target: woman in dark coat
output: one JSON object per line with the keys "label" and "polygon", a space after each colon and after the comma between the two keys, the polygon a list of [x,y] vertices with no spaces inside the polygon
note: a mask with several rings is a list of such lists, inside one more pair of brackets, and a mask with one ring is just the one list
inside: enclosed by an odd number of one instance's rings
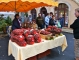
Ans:
{"label": "woman in dark coat", "polygon": [[19,14],[16,14],[14,19],[12,23],[12,31],[16,29],[20,29],[21,27],[21,22],[19,18]]}
{"label": "woman in dark coat", "polygon": [[75,56],[76,60],[79,60],[79,8],[75,9],[75,15],[77,18],[74,22],[74,23],[70,25],[70,28],[74,29],[73,30],[74,38],[75,38],[74,42],[75,50]]}

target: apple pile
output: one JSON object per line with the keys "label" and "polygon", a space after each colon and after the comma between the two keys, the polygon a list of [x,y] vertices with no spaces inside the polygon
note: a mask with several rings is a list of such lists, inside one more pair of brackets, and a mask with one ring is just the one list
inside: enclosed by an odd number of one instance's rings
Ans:
{"label": "apple pile", "polygon": [[24,30],[25,29],[16,29],[12,31],[14,33],[12,34],[18,35],[23,34]]}
{"label": "apple pile", "polygon": [[36,43],[40,43],[41,41],[41,37],[39,33],[36,33],[34,36],[35,41]]}
{"label": "apple pile", "polygon": [[[11,41],[14,42],[20,46],[26,46],[27,44],[25,40],[25,37],[21,34],[16,34],[12,32],[11,35]],[[16,29],[16,31],[17,31],[17,30]]]}
{"label": "apple pile", "polygon": [[24,46],[23,47],[27,45],[26,41],[24,39],[22,42],[18,42],[16,43],[20,46]]}
{"label": "apple pile", "polygon": [[34,43],[34,36],[32,35],[28,35],[26,38],[27,45],[28,44],[33,45]]}
{"label": "apple pile", "polygon": [[30,31],[29,30],[25,30],[24,33],[25,38],[29,36],[27,35],[30,35]]}
{"label": "apple pile", "polygon": [[36,30],[32,29],[31,28],[30,33],[32,35],[34,35],[38,32]]}
{"label": "apple pile", "polygon": [[24,37],[25,35],[26,41],[27,43],[31,45],[35,43],[33,42],[37,43],[40,43],[41,42],[41,38],[40,35],[37,30],[31,29],[29,30],[25,30]]}
{"label": "apple pile", "polygon": [[48,26],[45,30],[52,33],[53,37],[55,34],[59,34],[58,35],[63,31],[61,29],[56,27],[57,26]]}
{"label": "apple pile", "polygon": [[52,33],[50,32],[45,30],[41,30],[40,33],[40,34],[47,35]]}
{"label": "apple pile", "polygon": [[39,33],[38,30],[28,28],[26,29],[16,29],[11,32],[11,41],[14,42],[20,46],[26,46],[28,44],[33,45],[35,43],[40,43],[41,42],[41,38]]}

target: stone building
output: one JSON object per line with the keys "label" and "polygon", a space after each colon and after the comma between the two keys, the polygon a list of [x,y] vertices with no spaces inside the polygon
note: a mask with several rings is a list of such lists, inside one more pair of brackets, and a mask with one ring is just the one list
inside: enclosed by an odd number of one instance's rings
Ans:
{"label": "stone building", "polygon": [[76,17],[74,15],[75,9],[79,7],[79,0],[54,0],[60,3],[59,4],[58,7],[45,7],[47,6],[43,7],[36,8],[30,11],[28,11],[28,14],[32,14],[33,18],[36,18],[39,12],[40,13],[44,14],[48,13],[53,12],[53,13],[56,17],[57,18],[58,18],[62,15],[64,14],[65,18],[64,26],[69,27],[70,25],[71,24],[72,24]]}

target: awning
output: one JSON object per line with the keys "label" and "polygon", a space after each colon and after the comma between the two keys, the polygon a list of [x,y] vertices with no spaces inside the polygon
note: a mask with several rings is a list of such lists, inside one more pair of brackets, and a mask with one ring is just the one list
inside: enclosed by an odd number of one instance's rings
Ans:
{"label": "awning", "polygon": [[11,11],[22,12],[26,12],[32,9],[43,6],[58,6],[58,2],[55,2],[51,0],[11,0],[13,1],[9,0],[0,0],[0,11]]}

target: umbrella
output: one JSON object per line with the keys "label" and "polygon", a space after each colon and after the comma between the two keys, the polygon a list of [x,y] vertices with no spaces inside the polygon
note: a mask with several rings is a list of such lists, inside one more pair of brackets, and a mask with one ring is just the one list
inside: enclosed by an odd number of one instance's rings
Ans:
{"label": "umbrella", "polygon": [[58,3],[51,0],[0,0],[0,11],[11,11],[22,12],[26,12],[32,9],[43,6],[58,6]]}
{"label": "umbrella", "polygon": [[8,3],[6,2],[14,1],[18,1],[16,0],[0,0],[0,4],[2,2]]}
{"label": "umbrella", "polygon": [[[54,0],[20,0],[24,2],[26,1],[39,3],[42,2],[48,4],[48,5],[57,6],[58,5],[58,3],[53,1]],[[56,4],[57,4],[57,5],[56,5]]]}

